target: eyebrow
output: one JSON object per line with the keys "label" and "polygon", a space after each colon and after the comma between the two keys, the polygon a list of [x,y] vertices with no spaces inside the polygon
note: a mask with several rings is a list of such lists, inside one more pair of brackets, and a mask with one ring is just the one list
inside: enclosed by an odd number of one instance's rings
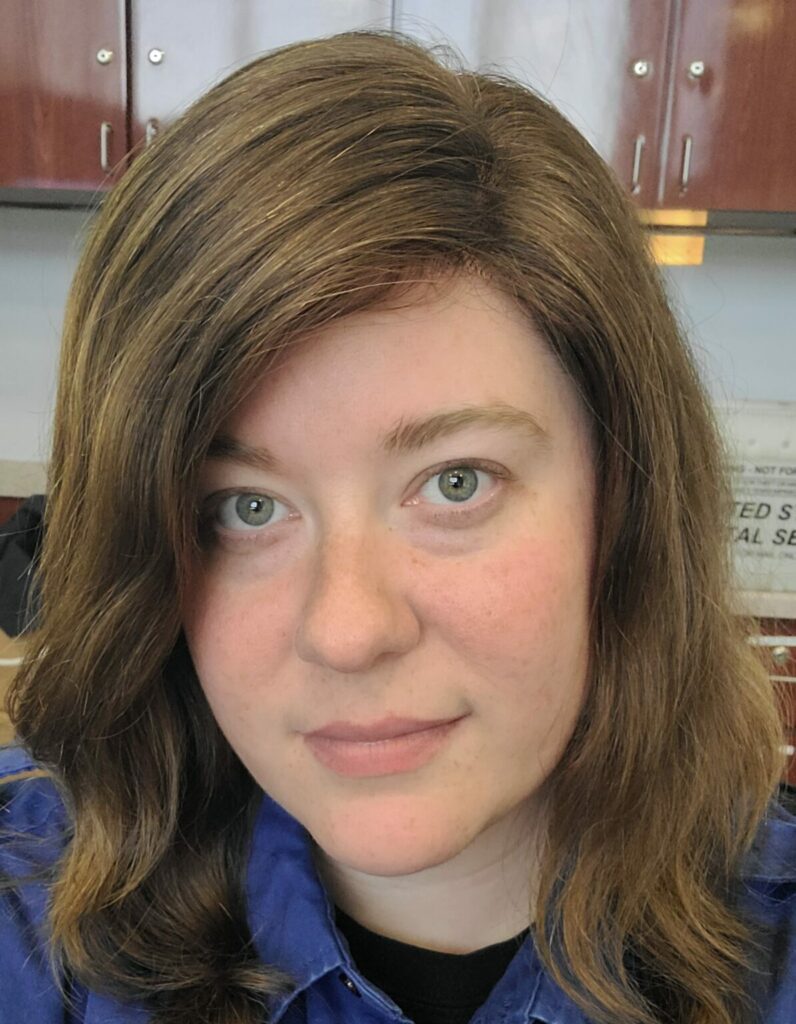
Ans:
{"label": "eyebrow", "polygon": [[[506,403],[497,403],[486,405],[472,405],[436,413],[424,418],[407,420],[402,419],[380,439],[379,446],[384,453],[395,456],[409,454],[420,450],[436,440],[452,435],[472,426],[492,427],[520,434],[533,441],[544,450],[550,449],[550,437],[535,417],[528,412]],[[212,441],[208,451],[208,458],[232,461],[257,469],[275,472],[284,471],[283,463],[265,446],[251,446],[229,436],[219,435]]]}

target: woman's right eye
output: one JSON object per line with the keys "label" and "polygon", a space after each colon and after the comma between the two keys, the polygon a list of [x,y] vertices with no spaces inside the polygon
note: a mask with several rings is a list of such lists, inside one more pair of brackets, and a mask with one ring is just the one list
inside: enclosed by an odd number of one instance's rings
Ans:
{"label": "woman's right eye", "polygon": [[206,519],[208,525],[240,533],[254,532],[275,522],[275,509],[282,504],[268,495],[257,493],[246,493],[238,492],[221,497],[212,504]]}

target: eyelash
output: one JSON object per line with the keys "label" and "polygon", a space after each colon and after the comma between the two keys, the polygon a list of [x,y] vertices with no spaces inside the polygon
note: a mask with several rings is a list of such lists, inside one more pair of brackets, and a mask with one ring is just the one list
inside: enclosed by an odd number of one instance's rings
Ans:
{"label": "eyelash", "polygon": [[[221,503],[228,498],[246,495],[272,497],[272,495],[254,490],[229,489],[214,493],[204,502],[199,515],[200,532],[204,540],[219,535],[223,530],[225,538],[230,538],[235,542],[246,542],[260,537],[269,530],[269,523],[262,527],[238,531],[226,530],[213,522],[214,518]],[[431,469],[418,486],[418,490],[425,486],[431,479],[453,469],[469,469],[480,470],[499,480],[510,481],[514,479],[514,475],[504,468],[494,463],[476,459],[450,461]],[[489,498],[476,507],[456,512],[447,511],[432,517],[433,520],[453,520],[463,524],[472,520],[484,510],[484,505],[491,503]]]}

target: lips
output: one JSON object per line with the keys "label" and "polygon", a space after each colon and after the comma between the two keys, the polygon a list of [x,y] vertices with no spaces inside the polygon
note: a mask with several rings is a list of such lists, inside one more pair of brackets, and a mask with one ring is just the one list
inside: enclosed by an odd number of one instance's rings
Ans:
{"label": "lips", "polygon": [[[319,764],[336,775],[352,779],[368,778],[414,772],[424,768],[435,760],[450,742],[464,716],[458,718],[429,721],[394,719],[388,723],[379,723],[363,726],[352,723],[331,723],[322,730],[303,736],[306,746]],[[355,740],[332,738],[319,734],[323,732],[351,732],[353,728],[361,737]],[[385,729],[395,733],[396,729],[406,730],[408,721],[413,731],[400,733],[384,739]],[[361,736],[363,728],[368,736],[381,735],[380,739],[363,740]]]}
{"label": "lips", "polygon": [[427,720],[391,716],[377,722],[366,724],[358,724],[346,721],[333,721],[320,729],[307,734],[308,736],[336,740],[360,742],[375,742],[423,731],[455,721],[455,718]]}

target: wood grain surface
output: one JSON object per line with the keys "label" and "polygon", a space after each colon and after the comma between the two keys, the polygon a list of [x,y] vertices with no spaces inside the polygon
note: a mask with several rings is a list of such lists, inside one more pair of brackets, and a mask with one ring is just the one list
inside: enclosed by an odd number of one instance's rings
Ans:
{"label": "wood grain surface", "polygon": [[23,642],[17,639],[11,639],[0,629],[0,743],[10,743],[14,737],[13,731],[5,709],[5,703],[7,691],[16,671],[16,666],[5,663],[9,661],[15,661],[22,656],[24,648]]}

